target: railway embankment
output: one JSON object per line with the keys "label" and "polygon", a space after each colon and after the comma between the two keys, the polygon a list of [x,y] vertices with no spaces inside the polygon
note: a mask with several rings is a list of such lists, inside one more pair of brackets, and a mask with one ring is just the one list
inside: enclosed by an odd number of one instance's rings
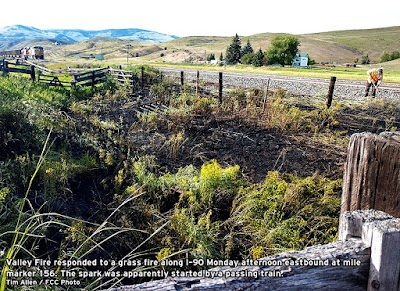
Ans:
{"label": "railway embankment", "polygon": [[[267,75],[251,74],[223,72],[223,87],[229,87],[254,88],[264,88],[268,86],[271,90],[280,88],[285,90],[293,95],[316,96],[326,96],[329,86],[329,79],[313,78]],[[359,100],[365,98],[365,82],[359,81],[342,80],[338,79],[336,82],[334,92],[334,99],[346,99]],[[383,83],[377,94],[377,98],[383,98],[395,100],[400,100],[400,84],[387,84]],[[218,72],[204,71],[200,71],[200,79],[212,83],[219,83],[219,78]],[[160,70],[166,75],[177,76],[183,70],[175,69],[169,69],[161,68]],[[196,80],[197,72],[192,70],[184,70],[185,80]]]}

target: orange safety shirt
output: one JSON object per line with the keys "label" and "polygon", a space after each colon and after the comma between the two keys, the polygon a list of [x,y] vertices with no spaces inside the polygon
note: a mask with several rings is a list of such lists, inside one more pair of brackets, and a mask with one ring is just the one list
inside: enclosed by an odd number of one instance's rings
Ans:
{"label": "orange safety shirt", "polygon": [[382,80],[383,76],[379,73],[379,69],[372,69],[367,72],[369,77],[369,81],[372,82],[377,83],[377,82]]}

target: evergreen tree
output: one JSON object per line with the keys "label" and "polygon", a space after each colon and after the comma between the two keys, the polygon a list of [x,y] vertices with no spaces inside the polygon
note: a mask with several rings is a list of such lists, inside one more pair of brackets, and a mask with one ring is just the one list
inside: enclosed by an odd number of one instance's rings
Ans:
{"label": "evergreen tree", "polygon": [[215,60],[215,54],[214,53],[210,53],[207,57],[207,61]]}
{"label": "evergreen tree", "polygon": [[242,56],[243,56],[249,53],[253,53],[254,51],[250,43],[249,39],[248,38],[246,45],[243,47],[242,52]]}
{"label": "evergreen tree", "polygon": [[233,37],[232,42],[228,47],[226,51],[226,55],[225,59],[227,64],[235,64],[240,63],[241,53],[241,42],[239,37],[236,33],[235,37]]}
{"label": "evergreen tree", "polygon": [[261,49],[261,47],[258,52],[254,55],[253,62],[252,64],[256,67],[260,67],[264,65],[264,54]]}

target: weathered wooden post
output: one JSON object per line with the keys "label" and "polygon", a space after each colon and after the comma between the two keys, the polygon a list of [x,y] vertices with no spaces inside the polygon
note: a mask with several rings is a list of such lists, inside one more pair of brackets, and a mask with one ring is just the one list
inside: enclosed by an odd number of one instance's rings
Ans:
{"label": "weathered wooden post", "polygon": [[76,75],[72,75],[72,79],[70,83],[71,83],[71,87],[75,87],[77,83]]}
{"label": "weathered wooden post", "polygon": [[341,212],[363,209],[374,209],[383,211],[395,217],[400,217],[400,132],[385,132],[378,135],[367,133],[363,133],[353,134],[350,139],[347,158],[344,173]]}
{"label": "weathered wooden post", "polygon": [[219,98],[219,104],[222,104],[223,87],[223,73],[221,72],[219,72],[219,96],[218,94]]}
{"label": "weathered wooden post", "polygon": [[30,66],[31,74],[30,72],[31,80],[34,81],[35,81],[35,66],[33,65]]}
{"label": "weathered wooden post", "polygon": [[8,62],[4,59],[3,58],[3,62],[2,69],[3,75],[6,75],[8,71]]}
{"label": "weathered wooden post", "polygon": [[196,78],[196,98],[198,98],[199,84],[199,72],[197,69]]}
{"label": "weathered wooden post", "polygon": [[184,85],[184,71],[181,71],[180,74],[180,81],[182,88]]}
{"label": "weathered wooden post", "polygon": [[350,212],[345,212],[340,215],[339,239],[343,241],[349,240],[360,239],[364,245],[370,248],[370,255],[368,275],[368,281],[366,290],[371,291],[384,291],[399,290],[400,282],[400,219],[392,216],[382,211],[370,209],[371,210],[361,210]]}
{"label": "weathered wooden post", "polygon": [[371,255],[368,284],[368,291],[381,291],[400,290],[400,219],[395,219],[378,223],[380,224],[373,228],[371,247]]}
{"label": "weathered wooden post", "polygon": [[336,76],[335,78],[334,76],[330,78],[330,82],[327,96],[327,104],[326,102],[327,108],[331,108],[330,107],[332,103],[333,95],[336,79]]}
{"label": "weathered wooden post", "polygon": [[264,94],[263,103],[263,113],[265,112],[265,108],[268,94],[269,89],[270,79],[268,79],[267,82],[266,90]]}

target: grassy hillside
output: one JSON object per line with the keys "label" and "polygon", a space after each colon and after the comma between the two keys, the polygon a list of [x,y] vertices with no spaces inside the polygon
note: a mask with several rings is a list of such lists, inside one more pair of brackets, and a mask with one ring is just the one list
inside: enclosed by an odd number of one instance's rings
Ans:
{"label": "grassy hillside", "polygon": [[[326,32],[311,34],[298,35],[301,44],[300,51],[309,53],[310,56],[318,62],[351,63],[357,59],[361,59],[363,54],[368,54],[373,62],[377,63],[382,52],[386,50],[390,52],[399,49],[400,27],[388,27],[384,28],[363,30],[350,30]],[[202,57],[206,54],[213,53],[218,57],[221,53],[225,53],[226,47],[230,44],[232,37],[195,37],[191,36],[178,39],[165,43],[165,47],[175,52],[181,50],[191,52]],[[242,47],[249,39],[254,50],[260,49],[265,50],[269,47],[271,39],[276,36],[285,34],[265,33],[248,36],[241,36]]]}
{"label": "grassy hillside", "polygon": [[[145,62],[156,63],[200,63],[211,53],[215,54],[216,58],[225,53],[226,49],[232,41],[232,37],[208,36],[190,36],[163,43],[135,42],[130,42],[114,39],[94,39],[74,44],[57,46],[49,43],[44,45],[48,59],[70,58],[82,61],[81,57],[103,53],[105,58],[105,63],[125,63],[129,57],[129,62],[141,63]],[[337,64],[353,63],[358,59],[358,65],[363,54],[368,54],[373,64],[378,63],[380,55],[384,51],[392,52],[399,49],[400,26],[375,29],[337,31],[298,35],[300,43],[300,51],[308,53],[312,59],[318,62],[327,62]],[[240,36],[243,47],[249,39],[254,50],[262,49],[264,51],[270,46],[270,42],[273,37],[285,34],[263,33],[249,36]],[[384,67],[393,70],[400,70],[399,60],[383,64]],[[131,45],[128,50],[127,44]]]}
{"label": "grassy hillside", "polygon": [[380,54],[384,51],[391,51],[399,49],[400,29],[400,26],[396,26],[394,27],[378,28],[374,29],[358,30],[354,30],[336,31],[312,34],[305,35],[306,37],[323,42],[329,42],[341,45],[357,52],[367,53],[371,57],[373,61],[378,61]]}
{"label": "grassy hillside", "polygon": [[[317,43],[323,43],[340,46],[350,51],[353,51],[354,55],[360,55],[365,53],[369,55],[373,62],[378,62],[380,54],[385,50],[390,52],[395,50],[399,50],[400,26],[392,27],[374,29],[360,30],[356,30],[336,31],[302,35],[300,39],[303,45],[307,45],[312,42]],[[311,50],[316,49],[311,47]]]}

